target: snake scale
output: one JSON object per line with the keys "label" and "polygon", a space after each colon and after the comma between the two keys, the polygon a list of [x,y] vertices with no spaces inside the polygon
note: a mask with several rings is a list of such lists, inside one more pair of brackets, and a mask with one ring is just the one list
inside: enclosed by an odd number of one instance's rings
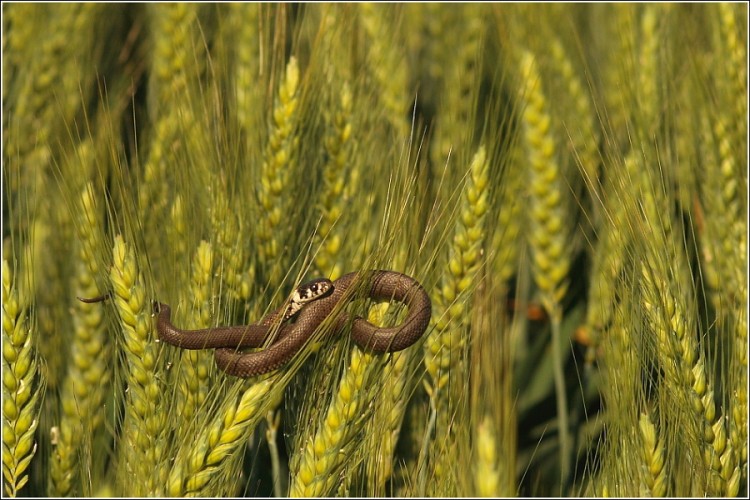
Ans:
{"label": "snake scale", "polygon": [[[341,331],[351,319],[351,337],[357,345],[372,352],[381,353],[400,351],[414,344],[427,329],[431,315],[431,303],[428,295],[419,282],[407,275],[393,271],[351,272],[334,281],[315,280],[299,287],[295,294],[305,293],[307,301],[289,303],[269,313],[258,324],[219,327],[196,330],[183,330],[175,327],[170,321],[171,309],[165,304],[158,304],[157,332],[161,341],[186,349],[215,349],[215,359],[219,368],[231,375],[244,378],[260,375],[280,368],[297,354],[328,317],[335,313],[329,332]],[[402,324],[392,327],[378,327],[359,317],[352,319],[339,305],[356,296],[382,301],[395,300],[408,306],[408,314]],[[281,326],[270,345],[261,351],[243,353],[237,349],[262,347],[274,331],[274,325],[281,322]],[[294,322],[288,321],[296,312],[298,316]]]}

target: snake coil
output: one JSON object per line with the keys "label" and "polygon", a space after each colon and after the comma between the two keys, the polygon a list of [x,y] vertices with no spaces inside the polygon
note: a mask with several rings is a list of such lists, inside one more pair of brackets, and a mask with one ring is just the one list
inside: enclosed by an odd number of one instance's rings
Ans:
{"label": "snake coil", "polygon": [[[170,323],[171,309],[165,304],[158,304],[157,330],[161,341],[186,349],[215,349],[216,364],[229,375],[245,378],[260,375],[280,368],[298,353],[328,317],[334,315],[330,331],[341,331],[350,320],[349,315],[341,310],[343,305],[358,292],[364,297],[382,301],[395,300],[409,307],[407,316],[402,324],[392,327],[378,327],[359,317],[352,319],[351,333],[353,341],[362,348],[378,353],[400,351],[414,344],[427,329],[431,315],[431,303],[428,295],[420,283],[411,277],[398,272],[379,270],[349,273],[333,282],[323,279],[315,280],[298,287],[291,302],[269,313],[258,324],[210,328],[199,330],[181,330]],[[280,327],[271,344],[261,351],[247,353],[239,352],[240,348],[261,348],[275,331],[274,326],[279,323]],[[286,321],[296,314],[295,322]]]}

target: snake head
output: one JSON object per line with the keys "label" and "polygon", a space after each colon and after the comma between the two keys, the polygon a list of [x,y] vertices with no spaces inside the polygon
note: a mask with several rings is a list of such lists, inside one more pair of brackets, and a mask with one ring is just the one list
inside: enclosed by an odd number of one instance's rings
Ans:
{"label": "snake head", "polygon": [[331,293],[334,287],[330,279],[319,278],[303,284],[295,289],[291,297],[285,314],[283,320],[289,319],[302,309],[302,307],[308,303],[326,296]]}
{"label": "snake head", "polygon": [[153,301],[152,302],[152,310],[154,314],[158,315],[164,311],[168,318],[171,312],[171,308],[168,305],[155,300]]}

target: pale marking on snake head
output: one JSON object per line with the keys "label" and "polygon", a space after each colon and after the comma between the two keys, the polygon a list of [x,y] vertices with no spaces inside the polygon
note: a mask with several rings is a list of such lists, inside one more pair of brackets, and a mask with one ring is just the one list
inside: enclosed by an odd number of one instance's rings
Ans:
{"label": "pale marking on snake head", "polygon": [[323,278],[319,278],[301,285],[295,289],[289,301],[287,311],[284,316],[284,321],[295,315],[305,304],[327,295],[333,289],[333,285],[330,280]]}

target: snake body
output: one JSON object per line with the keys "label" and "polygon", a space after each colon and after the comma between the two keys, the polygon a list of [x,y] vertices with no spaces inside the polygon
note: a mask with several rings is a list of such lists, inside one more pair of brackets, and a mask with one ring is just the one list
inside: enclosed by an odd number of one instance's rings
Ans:
{"label": "snake body", "polygon": [[[245,378],[259,375],[280,368],[299,352],[327,318],[333,315],[329,331],[340,331],[350,320],[349,315],[339,308],[359,291],[362,297],[378,300],[396,300],[408,306],[407,317],[401,325],[386,328],[376,326],[359,317],[352,319],[351,333],[353,341],[361,347],[377,353],[393,352],[405,349],[415,343],[427,329],[431,314],[430,299],[423,287],[411,277],[394,271],[370,271],[349,273],[336,280],[327,288],[327,280],[317,280],[298,288],[294,293],[305,301],[294,300],[270,313],[258,324],[211,328],[200,330],[181,330],[170,323],[170,307],[160,303],[156,329],[162,341],[186,349],[199,349],[214,348],[217,365],[228,374]],[[282,322],[275,341],[261,351],[248,353],[238,352],[239,348],[262,347],[274,331],[273,325]],[[315,283],[326,290],[309,293],[307,287]],[[298,312],[296,322],[285,321]]]}

